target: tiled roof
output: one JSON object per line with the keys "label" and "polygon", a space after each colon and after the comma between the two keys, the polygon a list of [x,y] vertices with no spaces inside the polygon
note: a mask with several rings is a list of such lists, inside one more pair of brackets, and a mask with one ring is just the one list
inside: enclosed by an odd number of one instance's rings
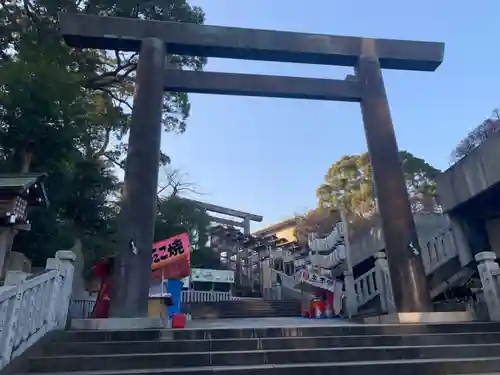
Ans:
{"label": "tiled roof", "polygon": [[7,189],[18,190],[21,192],[25,190],[30,188],[30,187],[44,179],[46,175],[44,174],[0,174],[0,189]]}

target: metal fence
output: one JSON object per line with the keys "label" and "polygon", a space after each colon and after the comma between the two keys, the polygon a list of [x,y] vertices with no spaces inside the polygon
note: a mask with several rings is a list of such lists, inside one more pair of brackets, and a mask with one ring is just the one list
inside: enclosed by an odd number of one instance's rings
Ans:
{"label": "metal fence", "polygon": [[[184,290],[181,295],[182,303],[192,303],[215,302],[241,299],[238,297],[233,297],[230,292],[204,291]],[[89,318],[95,304],[95,297],[90,297],[86,299],[76,299],[72,301],[69,312],[69,317],[74,319],[83,318]]]}
{"label": "metal fence", "polygon": [[234,300],[238,299],[238,297],[233,297],[230,292],[206,291],[201,291],[187,290],[182,292],[182,303],[193,303],[210,302],[214,302]]}
{"label": "metal fence", "polygon": [[92,312],[93,308],[95,304],[95,298],[90,298],[86,299],[80,299],[72,300],[69,311],[69,318],[75,319],[82,318],[89,318]]}

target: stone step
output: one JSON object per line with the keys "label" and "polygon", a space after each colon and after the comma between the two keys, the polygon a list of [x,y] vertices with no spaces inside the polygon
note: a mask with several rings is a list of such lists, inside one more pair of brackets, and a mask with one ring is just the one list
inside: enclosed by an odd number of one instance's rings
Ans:
{"label": "stone step", "polygon": [[191,314],[192,319],[221,319],[254,318],[260,318],[283,317],[300,317],[300,312],[255,312],[237,313],[231,312],[218,314],[217,312],[207,312],[204,314]]}
{"label": "stone step", "polygon": [[209,307],[221,309],[223,308],[228,309],[294,309],[300,306],[298,305],[260,305],[254,304],[246,305],[244,304],[231,306],[227,306],[207,303],[208,304],[191,304],[192,307],[193,305],[200,306]]}
{"label": "stone step", "polygon": [[200,319],[229,318],[246,318],[269,317],[300,317],[302,312],[298,309],[286,309],[288,310],[280,309],[276,310],[272,309],[244,309],[240,311],[238,310],[228,310],[205,308],[197,308],[195,309],[186,309],[186,313],[190,313],[193,319],[202,318]]}
{"label": "stone step", "polygon": [[229,307],[236,306],[248,306],[246,307],[255,306],[263,306],[284,307],[295,306],[300,305],[300,301],[259,301],[255,302],[246,300],[239,301],[238,300],[234,301],[229,301],[209,302],[211,301],[203,302],[185,302],[192,304],[205,304],[215,306],[225,306],[223,307],[231,306]]}
{"label": "stone step", "polygon": [[207,304],[201,305],[193,305],[189,306],[192,310],[193,308],[204,309],[210,309],[222,311],[247,311],[251,310],[260,311],[262,310],[267,311],[279,311],[300,310],[299,306],[248,306],[228,307],[224,307]]}
{"label": "stone step", "polygon": [[232,310],[251,309],[294,309],[301,308],[301,304],[298,303],[294,304],[254,304],[256,303],[248,304],[243,303],[241,304],[226,304],[210,303],[192,303],[188,304],[190,308],[197,307],[207,307],[215,309],[228,309]]}
{"label": "stone step", "polygon": [[218,318],[237,318],[260,317],[276,317],[301,316],[301,305],[299,301],[269,301],[248,299],[249,300],[190,303],[186,304],[185,311],[190,313],[193,318],[209,319]]}
{"label": "stone step", "polygon": [[178,368],[180,367],[169,368],[163,365],[159,368],[135,369],[101,371],[51,372],[52,375],[143,375],[147,374],[164,375],[180,374],[189,375],[213,375],[213,373],[231,375],[302,375],[323,375],[330,373],[337,375],[393,374],[416,375],[427,374],[431,375],[444,374],[451,375],[466,374],[487,374],[500,371],[500,357],[479,357],[477,358],[446,358],[374,361],[337,362],[290,364],[271,364],[251,366],[211,366]]}
{"label": "stone step", "polygon": [[230,309],[244,309],[249,308],[256,309],[260,309],[264,308],[269,309],[287,309],[296,308],[300,306],[298,305],[271,305],[249,304],[251,305],[243,304],[226,306],[224,305],[213,304],[207,303],[203,303],[205,304],[191,304],[191,306],[200,306],[216,308],[223,309],[221,308]]}
{"label": "stone step", "polygon": [[304,326],[300,327],[300,319],[297,319],[297,327],[222,329],[200,329],[166,330],[106,331],[70,331],[62,332],[53,340],[68,342],[91,342],[114,341],[140,341],[173,339],[180,340],[192,340],[252,338],[285,337],[341,336],[358,335],[406,335],[417,334],[478,333],[483,332],[500,333],[500,323],[477,323],[433,324],[401,324],[373,325]]}
{"label": "stone step", "polygon": [[403,336],[399,335],[366,335],[299,337],[236,339],[194,340],[143,341],[80,342],[52,343],[44,345],[42,355],[46,356],[59,355],[85,355],[108,354],[147,353],[179,353],[202,352],[237,351],[291,349],[304,349],[354,347],[408,346],[455,345],[491,344],[500,343],[500,333],[480,332],[476,333],[424,334],[416,334]]}
{"label": "stone step", "polygon": [[317,326],[300,326],[301,319],[297,318],[297,327],[261,328],[219,329],[196,329],[174,330],[168,332],[169,336],[177,340],[184,339],[206,339],[255,338],[278,337],[335,336],[360,335],[395,334],[403,335],[414,334],[437,333],[451,333],[460,332],[467,333],[488,331],[489,332],[500,332],[500,324],[496,323],[487,323],[417,324],[413,325],[409,324],[394,324],[338,325],[333,325],[325,326],[320,319]]}
{"label": "stone step", "polygon": [[268,306],[244,306],[225,308],[225,307],[205,305],[200,305],[196,306],[189,306],[192,310],[193,308],[198,309],[208,309],[220,311],[247,311],[251,310],[260,311],[264,310],[265,311],[285,311],[296,310],[300,311],[300,307],[288,306],[282,306],[278,307]]}
{"label": "stone step", "polygon": [[87,356],[77,356],[35,357],[28,360],[28,372],[57,372],[140,369],[152,369],[164,367],[173,368],[200,367],[245,366],[294,364],[334,362],[339,363],[357,362],[361,358],[365,361],[387,361],[393,359],[427,359],[450,358],[500,357],[500,344],[471,345],[420,346],[336,348],[272,350],[217,352],[179,353],[170,353],[110,354]]}
{"label": "stone step", "polygon": [[287,307],[283,306],[279,307],[265,306],[255,306],[247,307],[243,306],[235,308],[226,308],[218,307],[207,305],[201,306],[190,306],[190,310],[197,309],[199,310],[202,309],[221,311],[241,312],[250,311],[301,311],[301,309],[297,307]]}

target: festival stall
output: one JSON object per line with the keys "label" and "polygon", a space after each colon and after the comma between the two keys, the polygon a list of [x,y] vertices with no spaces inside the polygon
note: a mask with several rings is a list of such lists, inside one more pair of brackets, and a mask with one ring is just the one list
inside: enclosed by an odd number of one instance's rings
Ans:
{"label": "festival stall", "polygon": [[158,242],[153,245],[152,258],[152,283],[149,296],[149,315],[152,317],[161,317],[172,321],[172,327],[179,326],[177,327],[185,326],[185,321],[186,317],[181,313],[182,294],[183,284],[182,279],[191,275],[190,260],[190,245],[188,233],[183,233]]}
{"label": "festival stall", "polygon": [[[152,253],[152,281],[149,296],[148,312],[151,317],[159,317],[171,319],[173,328],[176,325],[185,326],[185,317],[181,314],[181,303],[182,279],[191,275],[190,260],[190,243],[188,233],[183,233],[155,243],[154,242]],[[93,273],[102,280],[94,308],[91,316],[94,318],[108,318],[110,302],[109,287],[110,279],[113,272],[115,256],[110,256],[99,261],[92,269]]]}
{"label": "festival stall", "polygon": [[309,306],[303,312],[303,317],[314,318],[328,318],[339,314],[341,309],[341,299],[343,286],[341,281],[333,279],[325,275],[322,275],[320,270],[313,266],[309,266],[298,272],[295,281],[296,288],[314,295]]}

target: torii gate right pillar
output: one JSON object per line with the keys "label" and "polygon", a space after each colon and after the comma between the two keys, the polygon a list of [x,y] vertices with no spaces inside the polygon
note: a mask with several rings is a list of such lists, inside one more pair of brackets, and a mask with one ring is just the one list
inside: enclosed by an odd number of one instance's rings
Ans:
{"label": "torii gate right pillar", "polygon": [[421,251],[411,209],[406,186],[398,154],[398,148],[381,70],[379,59],[376,55],[373,40],[364,39],[360,58],[355,68],[357,79],[361,85],[361,105],[363,121],[374,178],[375,189],[378,195],[378,206],[381,218],[390,272],[396,310],[400,312],[428,312],[433,310],[427,281],[420,255]]}

